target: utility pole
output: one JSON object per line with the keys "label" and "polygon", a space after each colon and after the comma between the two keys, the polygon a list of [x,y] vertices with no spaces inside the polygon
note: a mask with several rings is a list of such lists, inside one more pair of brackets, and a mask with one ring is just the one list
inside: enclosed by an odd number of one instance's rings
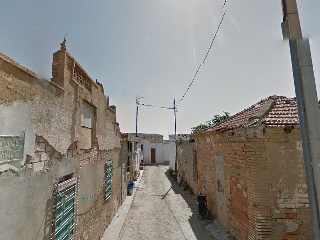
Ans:
{"label": "utility pole", "polygon": [[173,103],[174,107],[173,105],[174,115],[174,124],[175,138],[175,142],[177,140],[176,131],[177,128],[176,123],[176,104],[175,97]]}
{"label": "utility pole", "polygon": [[281,25],[284,39],[289,39],[292,66],[299,118],[300,129],[302,142],[304,162],[306,175],[307,186],[312,223],[313,239],[320,239],[320,223],[319,218],[320,214],[319,209],[320,211],[320,114],[314,74],[311,55],[310,47],[308,39],[303,39],[296,0],[282,0],[283,17],[283,21]]}
{"label": "utility pole", "polygon": [[175,97],[173,103],[174,119],[174,124],[175,140],[175,151],[176,149],[175,153],[176,151],[175,158],[175,171],[177,171],[177,144],[176,146],[177,142],[176,144],[177,140],[177,136],[176,129],[177,129],[176,122],[176,104]]}
{"label": "utility pole", "polygon": [[138,135],[138,114],[140,102],[140,99],[144,97],[136,96],[136,138]]}
{"label": "utility pole", "polygon": [[136,97],[136,138],[138,136],[137,132],[138,124],[138,112],[139,100],[137,95]]}

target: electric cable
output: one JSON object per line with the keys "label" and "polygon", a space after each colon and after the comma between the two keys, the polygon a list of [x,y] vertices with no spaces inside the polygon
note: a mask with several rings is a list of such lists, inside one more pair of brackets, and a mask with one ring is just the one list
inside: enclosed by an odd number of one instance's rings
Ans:
{"label": "electric cable", "polygon": [[149,104],[144,104],[143,103],[139,104],[140,106],[151,107],[157,108],[166,109],[172,110],[174,108],[170,107],[172,108],[167,107],[157,106]]}
{"label": "electric cable", "polygon": [[207,52],[202,62],[199,66],[193,77],[193,78],[187,89],[184,93],[180,100],[178,101],[177,106],[182,101],[188,92],[195,80],[198,75],[199,72],[201,68],[204,64],[212,47],[215,40],[223,22],[227,10],[225,8],[227,1],[228,0],[225,0],[223,6],[224,10],[225,9],[219,24],[217,29],[215,33],[212,41],[211,42]]}

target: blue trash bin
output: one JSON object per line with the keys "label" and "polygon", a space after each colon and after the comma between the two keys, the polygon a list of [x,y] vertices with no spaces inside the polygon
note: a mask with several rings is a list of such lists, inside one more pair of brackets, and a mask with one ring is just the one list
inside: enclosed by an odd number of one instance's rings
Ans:
{"label": "blue trash bin", "polygon": [[128,196],[131,196],[133,193],[134,183],[129,183],[128,186]]}

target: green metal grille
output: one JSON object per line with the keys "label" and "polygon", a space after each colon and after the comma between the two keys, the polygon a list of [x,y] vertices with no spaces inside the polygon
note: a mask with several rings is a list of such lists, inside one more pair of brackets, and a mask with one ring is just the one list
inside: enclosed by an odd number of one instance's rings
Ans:
{"label": "green metal grille", "polygon": [[112,180],[113,168],[112,164],[107,164],[106,167],[106,181],[105,179],[106,183],[106,199],[107,199],[111,196],[112,188]]}
{"label": "green metal grille", "polygon": [[55,224],[54,239],[57,240],[69,240],[73,239],[74,227],[75,223],[74,220],[75,210],[74,206],[75,202],[75,184],[72,185],[67,187],[67,188],[57,191],[57,199],[55,217]]}

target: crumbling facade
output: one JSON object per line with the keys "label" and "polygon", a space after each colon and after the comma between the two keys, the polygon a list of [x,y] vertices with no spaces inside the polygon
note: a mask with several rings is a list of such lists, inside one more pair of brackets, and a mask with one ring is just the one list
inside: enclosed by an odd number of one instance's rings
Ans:
{"label": "crumbling facade", "polygon": [[231,117],[227,120],[207,130],[195,135],[197,152],[198,191],[206,194],[209,208],[222,225],[237,239],[311,239],[310,215],[300,133],[296,103],[295,99],[283,97],[272,96]]}
{"label": "crumbling facade", "polygon": [[61,45],[61,49],[53,54],[52,73],[51,81],[40,79],[31,71],[25,68],[4,55],[0,53],[0,201],[4,204],[0,211],[0,239],[99,239],[122,202],[122,165],[120,157],[121,145],[120,141],[121,136],[116,117],[115,107],[109,105],[109,98],[105,96],[102,84],[92,80],[82,67],[68,52],[64,41]]}

